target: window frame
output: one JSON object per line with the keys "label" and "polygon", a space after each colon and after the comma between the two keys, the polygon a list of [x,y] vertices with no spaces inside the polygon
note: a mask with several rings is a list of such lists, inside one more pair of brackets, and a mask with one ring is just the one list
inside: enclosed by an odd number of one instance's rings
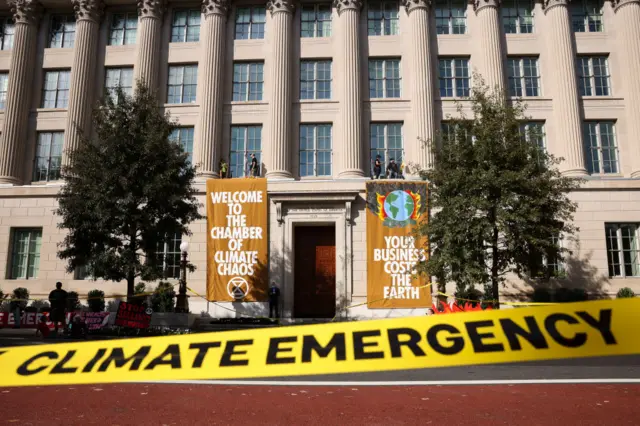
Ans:
{"label": "window frame", "polygon": [[[472,84],[472,77],[469,71],[471,62],[468,57],[460,56],[443,56],[438,58],[438,90],[440,98],[445,99],[465,98],[470,96]],[[443,95],[443,90],[447,90],[447,87],[443,88],[442,83],[443,80],[451,80],[453,83],[452,88],[453,96]],[[452,73],[451,77],[443,77],[441,73],[441,64],[445,61],[449,63]],[[457,76],[456,73],[457,68],[456,66],[458,61],[463,61],[466,65],[465,72],[466,76]],[[458,95],[459,86],[458,81],[467,81],[467,87],[459,89],[464,93],[462,95]]]}
{"label": "window frame", "polygon": [[[50,109],[64,109],[68,108],[71,70],[69,69],[43,69],[44,75],[42,93],[42,97],[41,108]],[[55,90],[47,90],[47,75],[57,73],[56,86]],[[46,96],[47,92],[55,92],[55,97],[54,106],[47,106]],[[61,92],[67,94],[64,102],[63,101],[63,106],[59,106],[60,96]],[[61,89],[60,86],[61,81],[67,81],[67,87]],[[62,75],[67,75],[66,80],[61,78]]]}
{"label": "window frame", "polygon": [[[529,0],[510,0],[500,5],[500,15],[502,23],[502,29],[505,34],[532,34],[536,31],[535,26],[534,11],[535,5],[533,1]],[[520,11],[529,11],[530,15],[521,15]],[[515,15],[507,14],[511,11],[515,11]],[[530,26],[530,31],[523,31],[523,27],[527,30]],[[515,7],[506,7],[511,3]],[[528,17],[530,24],[526,23]],[[526,3],[525,7],[521,6]],[[513,27],[513,31],[509,30]]]}
{"label": "window frame", "polygon": [[175,143],[179,144],[182,148],[184,152],[188,154],[188,161],[193,165],[193,159],[194,137],[195,130],[194,126],[179,126],[174,129],[169,136],[169,139]]}
{"label": "window frame", "polygon": [[8,70],[7,72],[0,72],[0,110],[4,110],[6,107],[6,103],[8,88],[9,74]]}
{"label": "window frame", "polygon": [[[75,47],[75,38],[77,27],[77,22],[73,14],[55,14],[51,16],[49,24],[49,38],[47,44],[47,48],[69,48],[71,49]],[[59,19],[62,26],[62,37],[59,46],[54,45],[55,37],[58,33],[54,30],[54,25]],[[73,31],[66,31],[66,26],[69,22],[73,22]],[[73,35],[70,42],[70,45],[65,45],[70,37],[69,34]],[[64,18],[64,22],[62,22],[62,18]]]}
{"label": "window frame", "polygon": [[[607,256],[608,278],[633,278],[640,277],[640,263],[638,257],[639,252],[638,247],[638,242],[640,235],[640,224],[633,222],[605,222],[605,239]],[[633,227],[633,233],[635,248],[624,249],[624,237],[621,229]],[[624,251],[632,252],[635,256],[635,267],[637,274],[627,274],[626,268],[628,264],[634,270],[634,265],[633,261],[627,264]],[[611,244],[611,237],[610,230],[614,230],[615,234],[616,248],[612,248]],[[616,265],[619,270],[618,274],[615,273]],[[613,256],[617,257],[617,263],[614,262]]]}
{"label": "window frame", "polygon": [[[7,15],[0,17],[0,24],[1,28],[0,35],[0,50],[4,51],[13,49],[15,38],[15,23],[13,17],[9,15]],[[10,32],[6,31],[10,27]]]}
{"label": "window frame", "polygon": [[[333,176],[333,127],[332,123],[301,123],[299,127],[298,150],[298,160],[299,174],[301,178],[325,177],[329,177]],[[312,133],[312,149],[302,149],[302,142],[303,128],[309,128]],[[319,130],[323,128],[328,130],[329,149],[322,149],[318,148],[319,142]],[[311,166],[313,170],[313,174],[303,174],[303,165],[302,161],[303,153],[312,153],[313,161],[310,163],[306,163],[307,167]],[[329,159],[328,163],[319,163],[319,154],[328,152]],[[328,164],[329,173],[325,174],[319,174],[320,164],[325,166]]]}
{"label": "window frame", "polygon": [[[304,3],[300,5],[300,38],[327,38],[332,36],[333,29],[332,24],[332,7],[331,3],[324,3],[320,2],[318,3],[306,4]],[[320,19],[320,7],[328,7],[329,19]],[[306,35],[304,27],[304,23],[312,23],[313,30],[313,35]],[[304,21],[304,12],[310,13],[313,12],[314,20],[312,21],[308,20]],[[328,28],[325,35],[323,24],[328,22]],[[321,31],[323,35],[318,35]]]}
{"label": "window frame", "polygon": [[[198,67],[198,63],[188,63],[184,64],[169,64],[167,79],[167,104],[195,104],[197,100]],[[180,84],[171,84],[171,73],[173,69],[181,69],[181,77]],[[185,77],[187,68],[188,69],[196,70],[193,74],[193,81],[188,84],[185,84]],[[179,95],[172,94],[171,87],[180,87],[180,91]],[[179,102],[172,102],[174,96],[179,96]],[[187,102],[185,99],[187,95],[187,88],[193,88],[193,90],[188,92]]]}
{"label": "window frame", "polygon": [[[41,256],[43,231],[43,227],[17,227],[15,228],[11,228],[11,252],[10,263],[7,276],[9,280],[23,280],[38,279]],[[26,255],[26,261],[24,267],[24,276],[18,276],[15,274],[16,266],[16,257],[20,255]],[[19,236],[24,234],[28,234],[28,236],[26,252],[18,254],[17,248]],[[32,267],[33,271],[33,275],[29,276],[29,265],[33,256],[33,263]],[[35,240],[36,250],[31,250],[32,239]],[[37,238],[40,237],[39,246]],[[34,236],[33,234],[40,234]]]}
{"label": "window frame", "polygon": [[[601,97],[612,96],[611,79],[611,73],[609,65],[609,59],[608,55],[581,55],[577,56],[578,86],[580,96]],[[595,73],[596,67],[593,60],[604,61],[605,75],[596,75]],[[601,86],[606,88],[606,94],[597,94],[598,90],[597,81],[603,78],[606,82],[606,86]],[[586,59],[589,75],[584,77],[584,62]],[[586,94],[587,88],[590,93]],[[588,85],[584,84],[588,81]]]}
{"label": "window frame", "polygon": [[[616,121],[610,120],[588,120],[584,122],[584,138],[583,145],[585,152],[586,169],[590,175],[615,175],[620,173],[620,158],[616,130]],[[603,157],[602,136],[602,124],[610,125],[613,142],[613,147],[605,149],[610,152],[608,156],[615,155],[615,162],[607,161],[611,164],[615,164],[616,171],[606,172],[604,169],[605,161]],[[597,146],[592,148],[591,141],[591,125],[595,125],[596,133],[595,134]],[[598,154],[597,158],[598,172],[595,171],[593,166],[595,161],[593,154],[594,149]]]}
{"label": "window frame", "polygon": [[[573,3],[570,7],[570,11],[571,27],[574,33],[600,33],[604,32],[604,15],[603,11],[604,5],[604,1],[598,0],[580,0],[576,3]],[[590,10],[590,6],[596,6],[599,8],[599,12],[593,14]],[[594,28],[592,31],[592,24],[593,23]],[[585,28],[583,30],[579,28]]]}
{"label": "window frame", "polygon": [[[132,96],[133,94],[134,67],[125,66],[120,67],[105,67],[105,75],[104,88],[106,95],[111,96],[115,103],[118,100],[114,98],[115,91],[118,86],[108,86],[109,71],[119,71],[118,81],[123,90],[127,95]],[[121,84],[123,81],[123,71],[130,71],[131,77],[130,86],[125,86]]]}
{"label": "window frame", "polygon": [[[138,17],[136,12],[125,11],[121,12],[114,12],[111,14],[110,21],[108,39],[108,46],[122,46],[135,45],[137,41]],[[114,27],[115,19],[119,16],[123,16],[123,28],[118,28]],[[122,32],[122,36],[117,38],[122,40],[114,42],[114,32]],[[135,16],[135,27],[129,27],[128,24],[134,20],[130,18]],[[126,42],[131,40],[126,36],[130,35],[133,31],[133,42]]]}
{"label": "window frame", "polygon": [[[61,180],[61,168],[64,145],[64,131],[41,131],[36,133],[36,146],[33,163],[32,182],[37,183],[47,183]],[[37,166],[39,158],[46,158],[47,165],[46,170],[46,179],[39,179],[37,178],[39,170]],[[42,138],[47,137],[45,136],[50,135],[48,144],[47,156],[38,156],[41,146]],[[58,165],[52,169],[51,164],[53,158],[59,158]],[[59,155],[52,156],[52,149],[54,146],[59,149]],[[54,139],[58,136],[58,140]],[[52,170],[54,170],[53,175],[52,174]]]}
{"label": "window frame", "polygon": [[[509,95],[512,97],[538,97],[542,96],[539,58],[535,56],[513,56],[507,58],[507,74]],[[527,76],[525,70],[531,69],[524,64],[528,61],[534,62],[536,76]],[[529,88],[526,82],[535,82],[535,94],[531,95],[527,94]],[[512,65],[517,62],[519,75],[516,76],[512,75],[513,68]],[[519,89],[522,94],[517,94],[518,90],[517,86],[515,84],[516,80],[519,84]]]}
{"label": "window frame", "polygon": [[[333,64],[331,59],[305,59],[300,61],[300,87],[299,100],[331,100],[332,96],[332,92]],[[318,69],[320,65],[328,65],[329,79],[327,80],[323,80],[319,79],[319,73]],[[307,74],[303,72],[303,66],[313,64],[313,80],[305,80]],[[307,91],[303,91],[303,83],[309,83],[309,81],[313,83],[312,97],[303,97],[303,93],[310,93]],[[318,91],[319,83],[328,82],[329,91],[328,92],[328,97],[319,97],[319,93],[327,93],[326,91]]]}
{"label": "window frame", "polygon": [[[381,161],[383,165],[383,172],[385,171],[389,161],[392,156],[388,154],[390,150],[395,152],[400,151],[400,161],[398,161],[398,156],[394,154],[393,158],[400,169],[405,160],[404,145],[404,121],[371,121],[369,128],[369,158],[372,170],[375,162],[376,155],[381,155]],[[400,148],[389,148],[389,126],[393,126],[399,126],[400,131],[399,135],[400,139]],[[381,149],[373,147],[373,126],[384,126],[383,137],[384,148]]]}
{"label": "window frame", "polygon": [[[374,57],[369,59],[368,66],[369,98],[372,99],[402,99],[402,77],[401,58]],[[383,75],[382,79],[372,78],[372,65],[374,65],[381,62],[382,66]],[[387,65],[389,62],[393,68],[393,63],[397,63],[398,78],[392,78],[388,76],[388,70]],[[388,96],[389,92],[394,90],[393,85],[390,89],[388,83],[397,82],[397,88],[398,96]],[[376,82],[378,81],[382,81],[382,96],[377,96],[377,85],[372,86],[372,82]],[[371,96],[375,89],[376,96]]]}
{"label": "window frame", "polygon": [[[249,177],[248,170],[248,165],[245,161],[250,162],[249,158],[252,153],[256,154],[256,158],[258,163],[259,173],[259,177],[262,173],[262,140],[263,126],[260,124],[235,124],[231,126],[231,132],[229,142],[229,169],[232,177]],[[243,151],[233,150],[234,139],[233,132],[238,129],[243,129],[243,140],[242,138],[243,147]],[[241,152],[242,154],[243,163],[241,169],[239,169],[239,165],[234,161],[234,154],[237,154]],[[260,150],[252,150],[248,149],[250,140],[259,142],[260,146]],[[259,138],[250,139],[250,130],[257,131],[259,134]],[[242,170],[242,174],[237,174],[236,170]]]}
{"label": "window frame", "polygon": [[[462,35],[466,34],[468,29],[467,16],[467,1],[443,0],[442,1],[434,3],[433,7],[436,27],[436,35]],[[461,19],[463,23],[462,32],[457,32],[455,31],[461,27],[455,21]],[[454,16],[454,11],[457,11],[462,10],[462,16]],[[446,28],[446,31],[441,31],[442,28]]]}
{"label": "window frame", "polygon": [[[175,8],[172,12],[169,43],[198,43],[200,40],[200,36],[202,25],[202,13],[200,9],[192,8]],[[181,13],[186,13],[185,25],[177,25],[176,20],[177,15]],[[190,38],[189,30],[197,27],[197,35],[191,39]],[[191,15],[196,15],[198,19],[198,25],[190,24],[190,20],[193,16]],[[176,34],[176,29],[179,29],[182,28],[181,34]]]}
{"label": "window frame", "polygon": [[[378,0],[367,3],[367,32],[368,36],[396,36],[400,34],[400,23],[399,19],[400,15],[400,5],[398,1],[392,0]],[[385,16],[393,12],[396,14],[395,18]],[[381,14],[379,19],[375,17],[376,12]],[[379,25],[379,34],[378,31],[377,25]],[[391,12],[388,8],[393,9]]]}
{"label": "window frame", "polygon": [[[172,233],[168,233],[162,237],[158,244],[154,253],[157,260],[161,260],[162,264],[161,268],[165,279],[180,279],[181,269],[181,255],[180,246],[182,242],[182,232],[174,232]],[[174,261],[169,262],[170,258]],[[174,262],[177,257],[177,263]]]}
{"label": "window frame", "polygon": [[[234,33],[234,40],[263,40],[266,36],[266,7],[257,5],[248,5],[244,7],[240,7],[236,6],[235,10]],[[239,11],[249,9],[249,22],[241,22],[238,20],[240,16]],[[241,36],[245,35],[244,31],[239,32],[238,25],[248,25],[248,30],[246,37],[238,37],[239,33]],[[254,22],[254,16],[262,14],[264,21],[259,22]],[[258,26],[263,31],[256,31],[254,36],[254,26]]]}
{"label": "window frame", "polygon": [[[545,121],[541,120],[531,120],[520,123],[519,129],[524,141],[530,143],[534,142],[541,150],[546,151],[547,149],[546,133],[545,128]],[[534,126],[540,128],[540,140],[532,141],[532,135],[529,129]]]}
{"label": "window frame", "polygon": [[[232,102],[259,102],[263,101],[264,93],[264,62],[256,61],[237,61],[233,63],[232,90]],[[246,66],[246,73],[247,79],[242,81],[236,80],[236,66]],[[251,89],[252,85],[258,85],[260,91],[255,94],[258,99],[251,99],[252,94]],[[245,85],[246,91],[243,95],[243,99],[236,99],[236,95],[243,94],[235,89],[239,87],[244,87],[241,85]],[[252,75],[261,76],[261,80],[252,81],[251,79]],[[260,69],[252,74],[252,66],[256,66]],[[240,76],[243,75],[241,71]]]}

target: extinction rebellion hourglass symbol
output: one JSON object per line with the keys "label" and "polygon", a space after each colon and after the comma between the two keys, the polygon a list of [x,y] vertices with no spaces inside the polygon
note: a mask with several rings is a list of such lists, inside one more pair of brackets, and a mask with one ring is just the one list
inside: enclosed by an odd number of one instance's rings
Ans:
{"label": "extinction rebellion hourglass symbol", "polygon": [[242,299],[248,295],[249,291],[249,284],[244,278],[240,277],[234,277],[228,282],[227,287],[227,291],[230,297],[237,299]]}

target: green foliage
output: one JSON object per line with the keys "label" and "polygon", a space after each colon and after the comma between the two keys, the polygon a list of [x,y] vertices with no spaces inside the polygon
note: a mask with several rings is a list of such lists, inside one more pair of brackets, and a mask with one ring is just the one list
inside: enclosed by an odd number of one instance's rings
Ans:
{"label": "green foliage", "polygon": [[525,115],[526,106],[519,101],[506,102],[502,94],[489,91],[477,74],[473,80],[480,82],[472,91],[469,101],[471,116],[466,115],[460,102],[457,117],[446,117],[452,131],[439,135],[438,141],[428,141],[434,153],[433,169],[418,171],[422,177],[430,182],[430,207],[433,213],[429,221],[418,225],[417,233],[428,238],[432,255],[429,260],[418,267],[421,271],[438,278],[438,283],[454,282],[459,292],[475,284],[485,285],[485,299],[499,300],[499,285],[504,283],[507,274],[514,273],[520,276],[551,276],[541,262],[543,256],[562,259],[569,251],[558,244],[557,236],[575,234],[575,228],[571,223],[576,206],[566,195],[580,185],[577,180],[563,176],[556,167],[563,159],[557,159],[539,148],[535,141],[541,135],[533,129],[525,138],[521,131],[523,124],[530,119]]}
{"label": "green foliage", "polygon": [[67,291],[67,310],[72,311],[83,309],[79,299],[79,295],[77,292],[73,291],[69,291],[68,293]]}
{"label": "green foliage", "polygon": [[631,288],[627,287],[623,288],[622,288],[616,293],[616,298],[631,298],[635,297],[635,293],[634,292]]}
{"label": "green foliage", "polygon": [[154,313],[155,312],[173,312],[175,307],[175,302],[174,300],[176,296],[173,285],[167,282],[160,282],[157,287],[153,294],[151,300]]}
{"label": "green foliage", "polygon": [[36,312],[46,312],[50,311],[50,305],[48,301],[44,300],[33,300],[29,306],[28,308],[33,308],[35,313]]}
{"label": "green foliage", "polygon": [[105,309],[105,301],[104,297],[105,295],[103,291],[98,289],[95,289],[90,291],[89,290],[87,303],[91,312],[103,312]]}
{"label": "green foliage", "polygon": [[20,287],[13,290],[11,297],[11,299],[15,299],[10,301],[10,311],[14,311],[16,308],[20,308],[21,310],[25,310],[27,306],[30,293],[27,288]]}
{"label": "green foliage", "polygon": [[131,303],[138,304],[142,304],[146,301],[147,297],[148,297],[147,292],[146,284],[144,282],[140,282],[135,285],[134,290],[133,296],[128,298]]}
{"label": "green foliage", "polygon": [[200,217],[194,184],[196,169],[189,161],[181,146],[170,139],[170,134],[177,126],[158,107],[158,99],[143,85],[139,85],[133,97],[127,96],[119,87],[115,96],[118,101],[114,103],[112,97],[106,95],[93,114],[93,140],[83,139],[76,150],[69,153],[70,165],[63,167],[62,173],[65,183],[58,195],[59,208],[55,211],[61,218],[59,227],[67,231],[67,235],[59,247],[58,256],[67,261],[67,272],[85,265],[90,276],[118,282],[127,280],[127,295],[132,296],[136,279],[155,280],[163,277],[163,259],[154,253],[167,236],[176,233],[191,235],[187,225]]}

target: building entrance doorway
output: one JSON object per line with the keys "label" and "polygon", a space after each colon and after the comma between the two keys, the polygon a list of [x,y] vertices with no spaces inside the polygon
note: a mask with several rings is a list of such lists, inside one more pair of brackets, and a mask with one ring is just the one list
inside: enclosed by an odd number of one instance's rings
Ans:
{"label": "building entrance doorway", "polygon": [[294,228],[294,300],[293,313],[295,318],[334,318],[336,308],[336,233],[335,226],[299,226]]}

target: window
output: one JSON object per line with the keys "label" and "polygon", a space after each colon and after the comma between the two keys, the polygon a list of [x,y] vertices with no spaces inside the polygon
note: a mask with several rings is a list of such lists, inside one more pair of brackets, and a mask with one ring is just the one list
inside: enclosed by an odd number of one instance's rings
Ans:
{"label": "window", "polygon": [[9,279],[32,279],[37,278],[39,269],[40,254],[42,239],[42,228],[17,228],[12,230],[13,231],[11,263],[10,275]]}
{"label": "window", "polygon": [[565,266],[560,254],[563,246],[563,241],[562,237],[551,237],[552,246],[542,250],[542,252],[539,251],[531,253],[531,263],[528,272],[531,278],[541,277],[548,278],[554,277],[559,278],[563,276],[565,271]]}
{"label": "window", "polygon": [[475,141],[474,137],[469,135],[469,127],[468,127],[471,123],[467,121],[463,122],[452,122],[442,121],[441,124],[441,138],[445,141],[457,142],[456,138],[464,136],[463,137],[469,141]]}
{"label": "window", "polygon": [[182,235],[179,233],[172,233],[165,236],[161,242],[159,242],[156,252],[156,257],[158,264],[162,266],[163,273],[165,278],[173,278],[178,279],[180,278],[181,254],[180,248]]}
{"label": "window", "polygon": [[508,74],[509,92],[510,96],[519,97],[526,97],[540,96],[540,78],[538,68],[538,58],[530,57],[522,58],[509,58],[507,62]]}
{"label": "window", "polygon": [[466,2],[459,0],[444,0],[436,3],[435,6],[435,17],[437,34],[466,34]]}
{"label": "window", "polygon": [[130,96],[133,94],[133,68],[106,68],[105,89],[109,96],[115,97],[117,87],[120,85],[125,93]]}
{"label": "window", "polygon": [[542,150],[546,150],[545,135],[544,126],[544,122],[537,122],[533,121],[531,122],[523,123],[520,127],[520,132],[524,140],[535,144]]}
{"label": "window", "polygon": [[249,176],[249,168],[251,161],[251,154],[255,154],[258,164],[259,170],[261,167],[261,140],[262,126],[232,126],[231,131],[230,164],[231,177],[244,177]]}
{"label": "window", "polygon": [[332,172],[331,168],[332,164],[332,124],[315,124],[313,125],[300,125],[300,149],[299,153],[300,163],[300,176],[331,176]]}
{"label": "window", "polygon": [[571,15],[573,28],[575,32],[603,32],[603,21],[602,16],[603,0],[578,0],[571,5]]}
{"label": "window", "polygon": [[13,45],[15,29],[15,24],[11,16],[4,16],[0,18],[0,50],[8,50],[12,49]]}
{"label": "window", "polygon": [[264,39],[265,33],[266,11],[265,7],[245,7],[245,8],[236,8],[235,37],[236,40],[258,39]]}
{"label": "window", "polygon": [[587,168],[590,174],[607,174],[619,172],[618,159],[618,153],[615,135],[614,122],[587,122],[584,130]]}
{"label": "window", "polygon": [[58,15],[52,17],[50,31],[48,48],[74,48],[76,23],[74,15]]}
{"label": "window", "polygon": [[60,179],[60,172],[64,139],[64,132],[42,132],[38,133],[36,155],[34,160],[33,179],[34,182],[40,182],[55,181]]}
{"label": "window", "polygon": [[300,76],[301,80],[300,85],[300,99],[331,99],[332,61],[326,61],[302,61]]}
{"label": "window", "polygon": [[640,271],[638,265],[638,238],[639,224],[635,223],[629,223],[625,224],[605,224],[607,254],[609,277],[636,277],[640,275]]}
{"label": "window", "polygon": [[469,60],[462,58],[443,58],[439,60],[439,88],[441,97],[468,97],[470,92]]}
{"label": "window", "polygon": [[507,0],[502,3],[501,10],[504,32],[508,34],[518,34],[533,33],[533,2],[530,0]]}
{"label": "window", "polygon": [[606,96],[610,95],[610,77],[607,57],[602,56],[598,57],[578,57],[578,78],[580,94],[583,96]]}
{"label": "window", "polygon": [[369,60],[369,80],[370,98],[400,98],[400,60],[396,59],[379,59],[377,60]]}
{"label": "window", "polygon": [[74,273],[74,279],[77,280],[87,280],[92,279],[92,278],[88,271],[88,267],[86,266],[79,266],[75,268]]}
{"label": "window", "polygon": [[0,73],[0,109],[5,109],[6,105],[6,100],[8,84],[8,73]]}
{"label": "window", "polygon": [[196,99],[197,83],[197,65],[178,65],[169,67],[168,94],[167,103],[172,104],[191,103],[195,103]]}
{"label": "window", "polygon": [[233,88],[233,101],[260,101],[263,97],[263,86],[264,82],[263,67],[263,63],[234,63]]}
{"label": "window", "polygon": [[198,9],[193,9],[191,10],[178,10],[174,12],[171,30],[171,43],[188,42],[199,42],[200,29],[201,11]]}
{"label": "window", "polygon": [[67,108],[68,104],[70,77],[70,71],[66,70],[58,70],[54,71],[45,71],[45,78],[42,102],[42,108]]}
{"label": "window", "polygon": [[403,150],[402,123],[372,123],[370,126],[370,160],[373,165],[377,155],[379,155],[384,168],[388,162],[392,159],[400,166],[403,161]]}
{"label": "window", "polygon": [[194,127],[183,127],[174,129],[170,136],[170,139],[177,143],[181,145],[183,149],[188,155],[188,161],[192,163],[193,151],[194,131]]}
{"label": "window", "polygon": [[368,4],[367,18],[368,24],[368,36],[398,35],[398,27],[399,7],[397,2],[393,1],[389,2],[372,2]]}
{"label": "window", "polygon": [[302,5],[301,14],[301,37],[306,38],[331,37],[331,16],[332,10],[330,4],[316,4],[314,5]]}
{"label": "window", "polygon": [[137,13],[117,13],[112,16],[110,31],[109,45],[130,45],[136,43],[136,38],[138,18]]}

